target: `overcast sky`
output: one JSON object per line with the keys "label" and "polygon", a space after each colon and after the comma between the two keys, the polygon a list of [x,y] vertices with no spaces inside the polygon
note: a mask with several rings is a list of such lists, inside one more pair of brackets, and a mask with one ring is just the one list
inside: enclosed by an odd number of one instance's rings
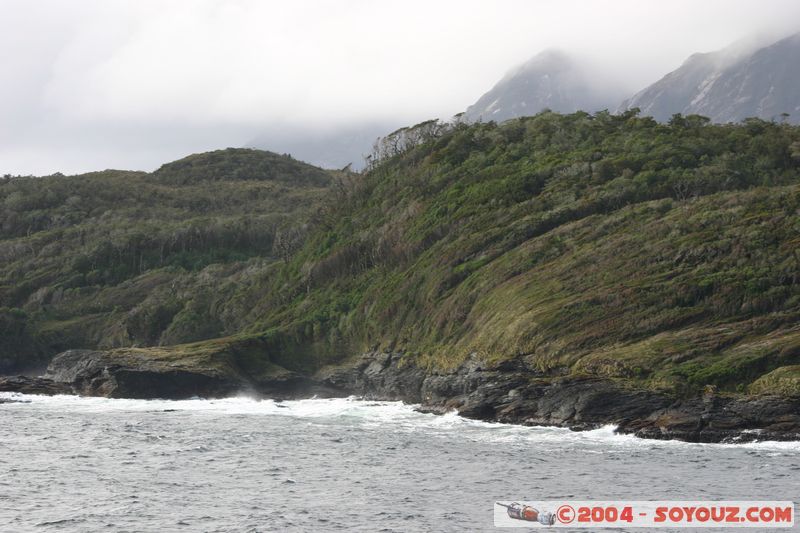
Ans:
{"label": "overcast sky", "polygon": [[544,49],[554,46],[590,59],[634,92],[675,68],[692,52],[715,50],[760,31],[781,34],[799,30],[788,25],[800,20],[800,2],[793,0],[332,0],[301,1],[207,0],[0,0],[0,174],[72,173],[108,168],[150,169],[192,152],[247,144],[252,138],[358,129],[361,124],[411,124],[427,118],[448,117],[465,109],[512,67]]}

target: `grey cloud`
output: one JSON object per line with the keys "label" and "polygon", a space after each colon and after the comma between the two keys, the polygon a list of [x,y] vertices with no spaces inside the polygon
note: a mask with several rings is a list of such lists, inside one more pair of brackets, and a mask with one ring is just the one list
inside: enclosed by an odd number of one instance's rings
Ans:
{"label": "grey cloud", "polygon": [[245,144],[256,138],[279,141],[284,133],[289,147],[306,132],[320,140],[339,128],[346,132],[371,131],[375,124],[409,124],[433,117],[446,117],[463,110],[500,79],[508,69],[550,46],[567,50],[594,64],[599,76],[614,78],[632,93],[677,67],[690,53],[721,48],[755,32],[787,33],[800,18],[800,4],[794,0],[715,0],[697,1],[587,0],[456,0],[388,2],[367,1],[145,0],[0,0],[0,173],[76,172],[108,167],[149,169],[190,152]]}

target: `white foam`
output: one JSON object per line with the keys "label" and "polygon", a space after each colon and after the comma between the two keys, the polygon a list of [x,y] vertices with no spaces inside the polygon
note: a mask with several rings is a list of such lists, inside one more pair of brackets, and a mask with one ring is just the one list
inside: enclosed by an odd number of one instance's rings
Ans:
{"label": "white foam", "polygon": [[393,414],[419,414],[414,411],[414,406],[396,402],[379,402],[363,401],[354,397],[329,399],[310,399],[278,402],[268,399],[258,399],[246,396],[241,396],[217,399],[156,400],[120,399],[66,395],[47,396],[0,392],[0,399],[6,399],[16,403],[5,404],[9,407],[15,406],[78,411],[79,412],[125,412],[182,411],[253,415],[277,415],[316,418],[344,416],[385,418]]}
{"label": "white foam", "polygon": [[284,416],[308,419],[348,419],[368,427],[390,427],[396,431],[415,431],[426,429],[434,435],[457,433],[465,439],[488,442],[566,446],[589,446],[649,449],[667,446],[692,446],[733,447],[784,453],[800,454],[800,441],[785,442],[765,441],[740,444],[699,444],[676,441],[649,440],[616,433],[616,425],[607,425],[591,431],[572,431],[565,428],[506,424],[474,420],[461,417],[454,411],[441,415],[422,413],[416,410],[417,406],[398,402],[360,400],[356,397],[327,399],[310,399],[279,402],[243,396],[218,399],[156,400],[115,399],[64,395],[46,396],[0,392],[0,398],[15,402],[3,404],[1,409],[29,409],[96,413],[111,412],[147,412],[170,411],[253,416]]}

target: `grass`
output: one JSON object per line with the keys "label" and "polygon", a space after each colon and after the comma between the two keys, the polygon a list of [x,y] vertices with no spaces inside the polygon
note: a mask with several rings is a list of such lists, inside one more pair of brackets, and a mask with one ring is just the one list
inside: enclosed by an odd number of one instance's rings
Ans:
{"label": "grass", "polygon": [[749,392],[757,394],[770,394],[791,395],[795,396],[800,395],[800,365],[794,365],[790,366],[783,366],[760,377],[749,386]]}

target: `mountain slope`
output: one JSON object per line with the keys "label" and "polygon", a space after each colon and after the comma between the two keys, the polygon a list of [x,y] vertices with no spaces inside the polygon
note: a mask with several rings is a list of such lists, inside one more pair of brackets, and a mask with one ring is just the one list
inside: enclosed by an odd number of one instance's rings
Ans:
{"label": "mountain slope", "polygon": [[769,120],[782,120],[782,113],[789,114],[788,121],[795,123],[800,122],[800,34],[796,34],[769,46],[745,53],[734,47],[707,54],[694,54],[679,68],[640,92],[622,104],[622,109],[640,108],[642,113],[653,117],[660,121],[666,121],[675,113],[704,115],[716,123],[737,122],[749,117],[757,117]]}
{"label": "mountain slope", "polygon": [[580,110],[595,111],[608,108],[619,101],[620,96],[617,92],[606,88],[582,68],[569,55],[557,50],[546,50],[510,72],[465,112],[464,118],[472,122],[480,120],[501,122],[511,118],[533,115],[545,109],[556,112],[569,113]]}

